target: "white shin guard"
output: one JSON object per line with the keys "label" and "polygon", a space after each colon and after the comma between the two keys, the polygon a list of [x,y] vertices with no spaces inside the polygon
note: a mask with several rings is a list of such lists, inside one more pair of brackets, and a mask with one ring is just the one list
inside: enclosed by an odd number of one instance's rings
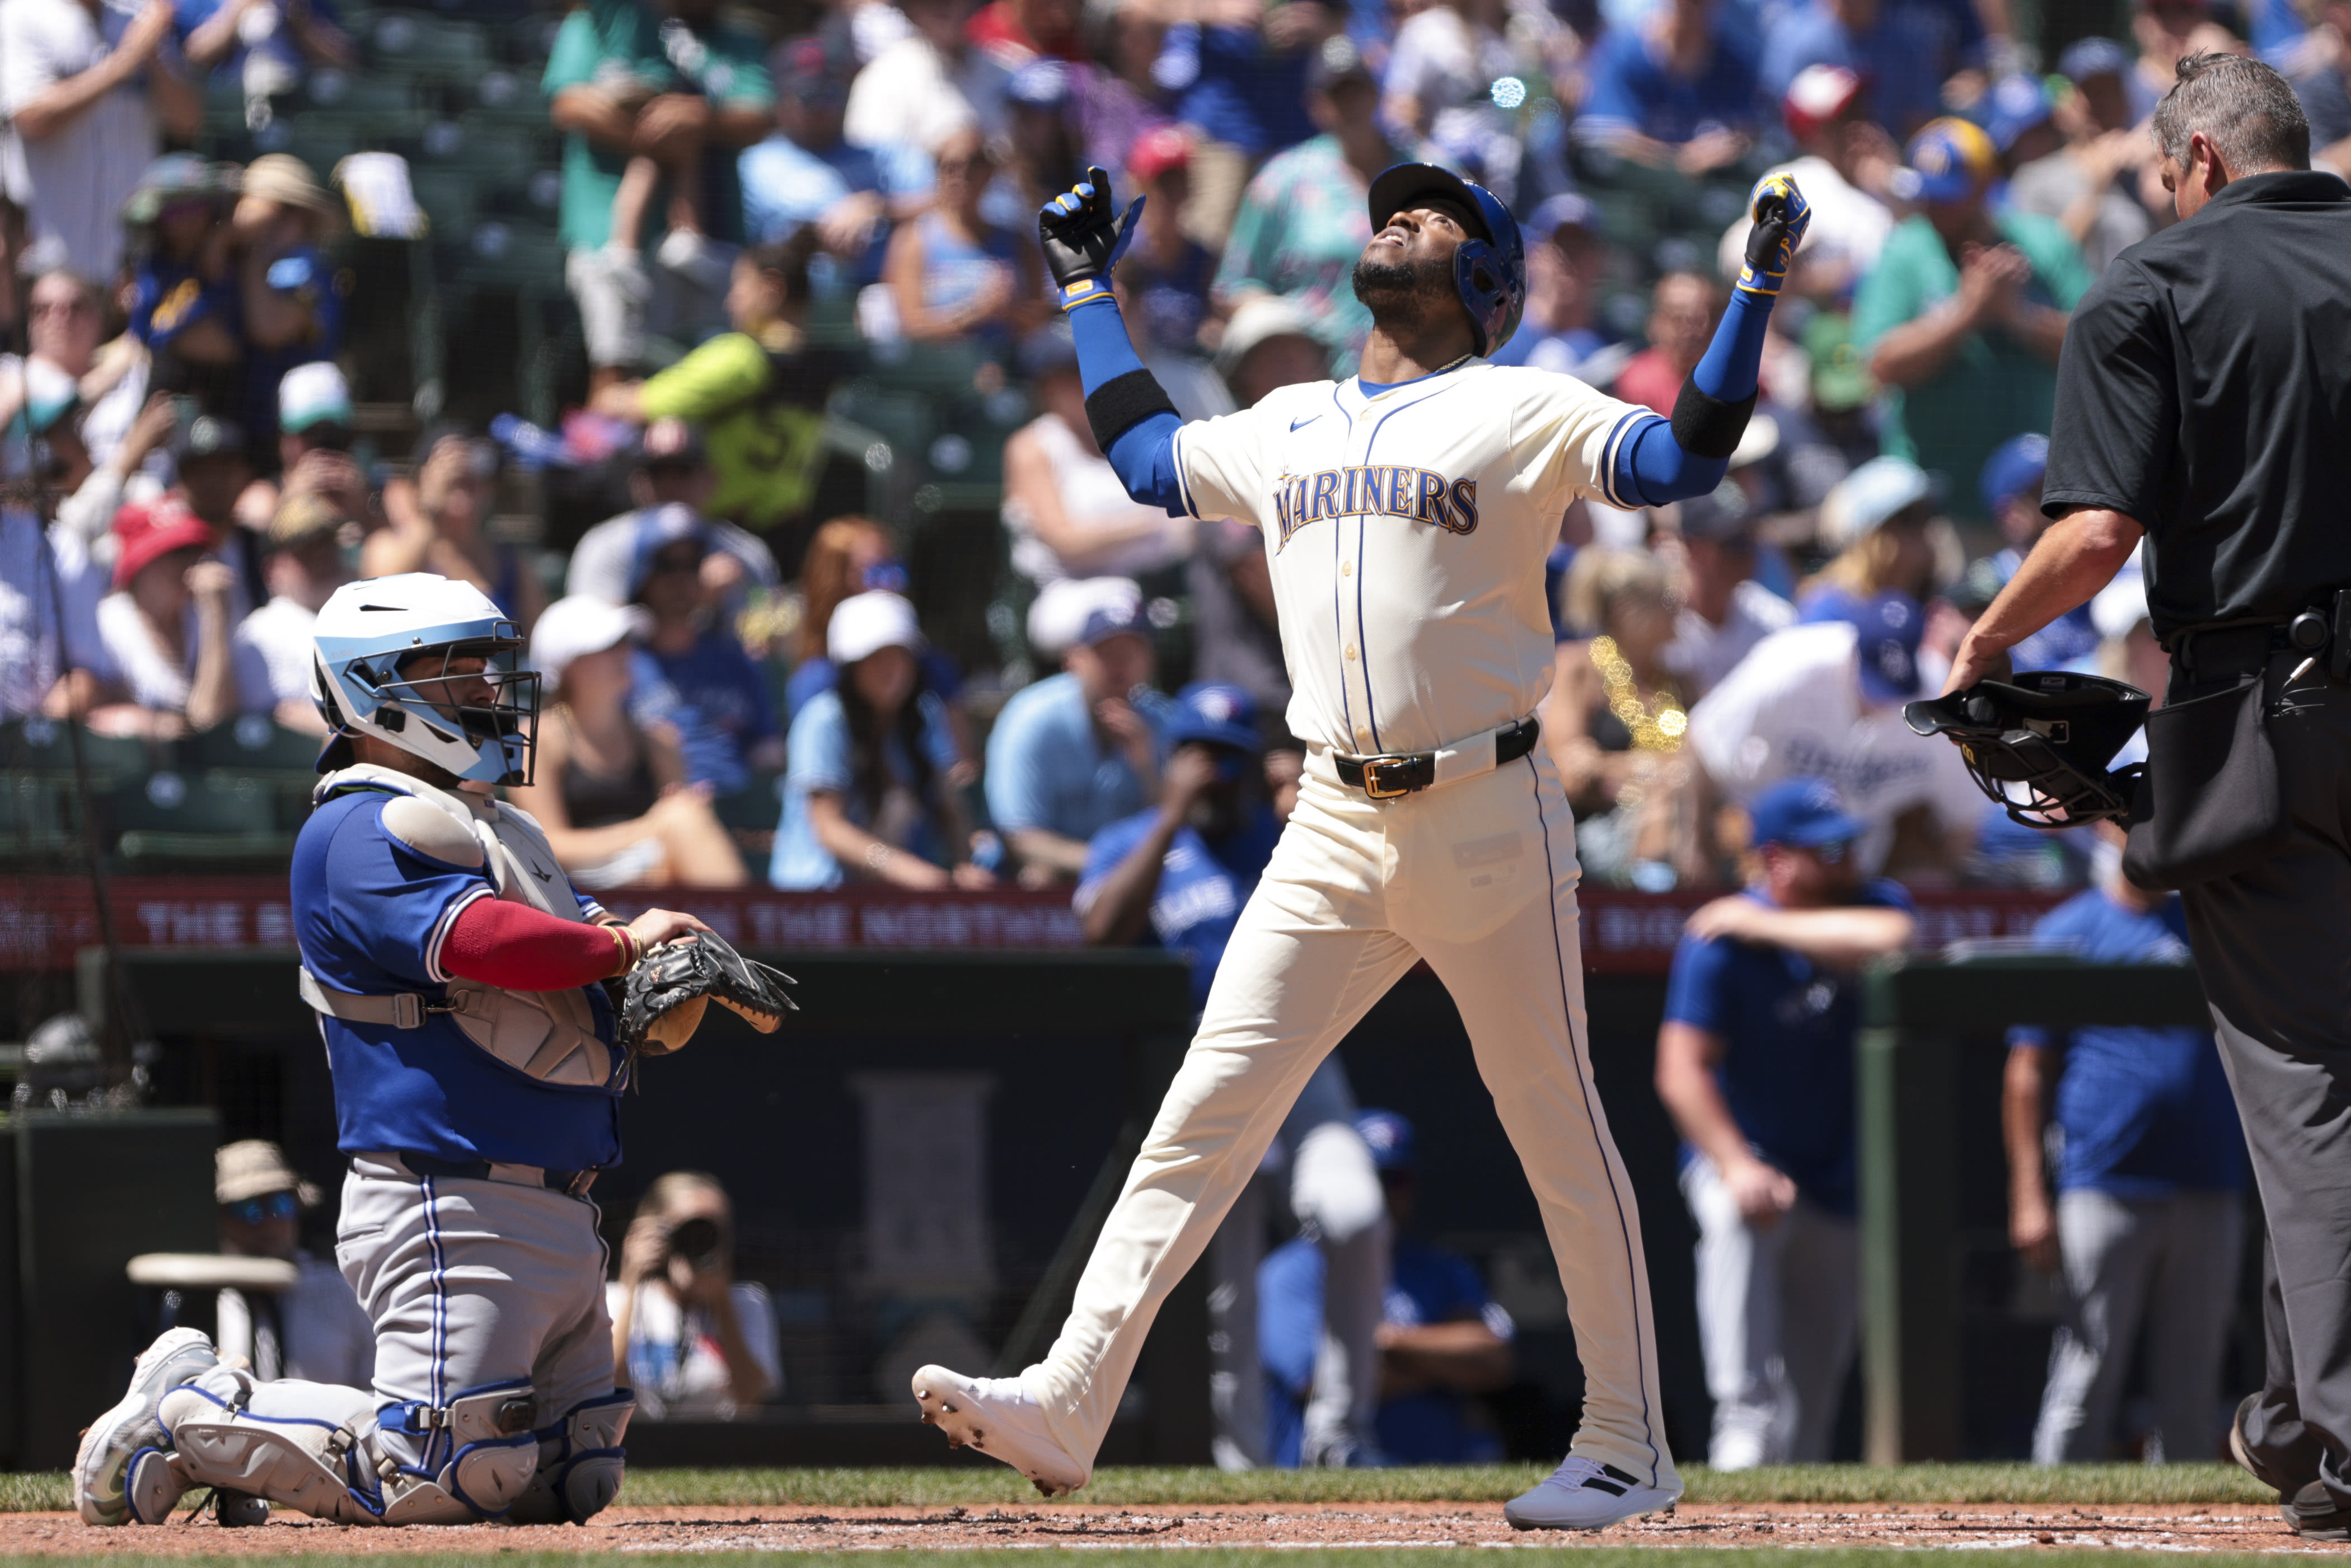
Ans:
{"label": "white shin guard", "polygon": [[[407,1406],[387,1411],[395,1430],[419,1440],[421,1463],[408,1467],[386,1451],[370,1396],[356,1391],[283,1382],[259,1385],[244,1370],[220,1368],[170,1394],[158,1413],[175,1447],[172,1456],[141,1456],[141,1517],[159,1517],[180,1495],[166,1484],[210,1486],[244,1493],[319,1518],[349,1524],[465,1523],[502,1515],[529,1485],[538,1462],[538,1442],[529,1429],[532,1390],[524,1383],[468,1391],[444,1407]],[[256,1403],[288,1406],[285,1412],[255,1408]]]}
{"label": "white shin guard", "polygon": [[625,1468],[625,1451],[621,1443],[635,1406],[632,1391],[618,1388],[611,1395],[578,1405],[555,1425],[538,1430],[539,1463],[536,1481],[513,1505],[510,1516],[517,1522],[583,1522],[610,1504],[621,1488]]}

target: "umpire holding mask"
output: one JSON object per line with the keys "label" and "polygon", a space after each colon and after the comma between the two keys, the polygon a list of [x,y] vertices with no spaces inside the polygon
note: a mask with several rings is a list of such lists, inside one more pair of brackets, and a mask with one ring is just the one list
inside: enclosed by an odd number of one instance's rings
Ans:
{"label": "umpire holding mask", "polygon": [[2180,224],[2124,250],[2074,314],[2064,345],[2043,509],[2056,520],[1961,646],[1949,680],[1952,690],[2004,672],[2007,650],[2089,597],[2144,543],[2149,609],[2172,661],[2166,700],[2148,720],[2149,763],[2134,811],[2125,870],[2140,885],[2181,888],[2192,947],[2241,1119],[2267,1221],[2265,1386],[2238,1409],[2231,1447],[2241,1463],[2279,1493],[2287,1522],[2314,1540],[2351,1540],[2351,203],[2343,181],[2308,170],[2309,123],[2285,79],[2253,58],[2198,53],[2185,59],[2152,124]]}

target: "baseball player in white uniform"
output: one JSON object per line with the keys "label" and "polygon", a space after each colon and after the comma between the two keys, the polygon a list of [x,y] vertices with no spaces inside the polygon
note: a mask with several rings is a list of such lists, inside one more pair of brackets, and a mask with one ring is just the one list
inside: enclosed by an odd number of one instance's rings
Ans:
{"label": "baseball player in white uniform", "polygon": [[376,1331],[372,1388],[270,1378],[221,1361],[201,1330],[171,1329],[141,1356],[126,1396],[86,1430],[73,1474],[78,1511],[89,1524],[162,1523],[191,1487],[220,1490],[224,1522],[252,1522],[255,1499],[351,1525],[583,1520],[605,1507],[621,1485],[632,1395],[614,1385],[603,1247],[589,1191],[599,1169],[619,1162],[618,1107],[632,1065],[601,980],[627,973],[647,949],[703,926],[690,915],[653,910],[625,925],[569,885],[534,821],[490,795],[490,786],[528,780],[535,746],[538,677],[518,668],[521,637],[505,613],[471,585],[421,572],[348,584],[321,609],[312,695],[334,737],[320,760],[316,808],[297,841],[290,882],[305,998],[318,1012],[334,1082],[340,1147],[350,1157],[338,1228],[336,1260]]}
{"label": "baseball player in white uniform", "polygon": [[925,1366],[912,1380],[926,1422],[1026,1473],[1048,1496],[1083,1486],[1158,1305],[1200,1255],[1317,1063],[1397,978],[1424,958],[1449,988],[1545,1219],[1587,1380],[1582,1423],[1564,1464],[1505,1510],[1515,1527],[1596,1529],[1675,1502],[1681,1486],[1666,1442],[1639,1219],[1590,1073],[1578,951],[1573,820],[1533,721],[1553,658],[1542,569],[1566,506],[1583,496],[1629,507],[1704,494],[1719,484],[1751,409],[1768,313],[1810,214],[1784,175],[1758,185],[1748,267],[1715,340],[1667,420],[1558,374],[1482,362],[1517,327],[1526,287],[1518,225],[1492,194],[1437,167],[1408,163],[1384,172],[1369,189],[1373,237],[1353,280],[1374,323],[1357,378],[1283,388],[1244,413],[1186,425],[1130,347],[1107,277],[1134,227],[1135,205],[1120,219],[1101,169],[1040,214],[1043,246],[1076,338],[1093,433],[1134,497],[1197,518],[1236,517],[1262,530],[1295,696],[1286,718],[1310,749],[1298,806],[1228,944],[1192,1045],[1097,1243],[1061,1334],[1044,1360],[1012,1378],[983,1379]]}

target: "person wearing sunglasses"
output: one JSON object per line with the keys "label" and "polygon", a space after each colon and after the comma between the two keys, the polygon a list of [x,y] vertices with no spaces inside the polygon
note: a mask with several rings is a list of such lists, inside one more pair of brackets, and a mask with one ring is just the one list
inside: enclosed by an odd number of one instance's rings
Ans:
{"label": "person wearing sunglasses", "polygon": [[315,1257],[299,1246],[300,1217],[320,1202],[319,1189],[298,1177],[275,1143],[253,1138],[225,1145],[215,1152],[215,1189],[220,1251],[232,1256],[277,1259],[297,1266],[294,1286],[278,1295],[225,1288],[215,1303],[216,1349],[221,1357],[245,1356],[258,1379],[287,1377],[367,1388],[372,1381],[374,1330],[333,1260]]}
{"label": "person wearing sunglasses", "polygon": [[1674,957],[1656,1052],[1656,1088],[1683,1138],[1681,1186],[1697,1225],[1697,1310],[1714,1424],[1708,1462],[1720,1469],[1825,1459],[1856,1337],[1858,1298],[1854,1053],[1860,1019],[1859,968],[1909,944],[1915,925],[1908,895],[1893,881],[1861,879],[1855,846],[1865,828],[1825,779],[1796,776],[1766,788],[1750,803],[1750,883],[1694,911]]}

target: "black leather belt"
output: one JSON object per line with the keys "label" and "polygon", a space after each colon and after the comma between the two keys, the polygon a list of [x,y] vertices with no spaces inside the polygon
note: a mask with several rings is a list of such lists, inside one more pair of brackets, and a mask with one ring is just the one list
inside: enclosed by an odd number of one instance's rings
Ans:
{"label": "black leather belt", "polygon": [[[1333,763],[1341,783],[1360,789],[1373,800],[1395,799],[1426,789],[1436,784],[1437,751],[1356,758],[1333,756]],[[1495,733],[1496,766],[1523,758],[1533,750],[1540,735],[1539,721],[1531,716]]]}
{"label": "black leather belt", "polygon": [[489,1161],[455,1161],[407,1151],[399,1151],[397,1157],[414,1176],[507,1182],[512,1185],[528,1185],[513,1179],[517,1174],[537,1170],[542,1187],[574,1197],[584,1197],[595,1182],[600,1169],[564,1170],[514,1165],[501,1165],[495,1167]]}

